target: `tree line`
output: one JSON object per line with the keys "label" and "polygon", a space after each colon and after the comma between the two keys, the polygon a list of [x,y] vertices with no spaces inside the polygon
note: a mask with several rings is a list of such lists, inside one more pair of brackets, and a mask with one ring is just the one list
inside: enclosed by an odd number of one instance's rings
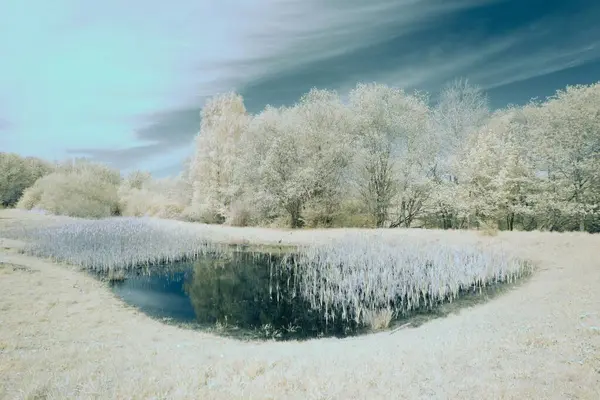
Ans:
{"label": "tree line", "polygon": [[247,112],[240,94],[228,93],[213,97],[202,107],[200,128],[194,143],[194,152],[179,177],[156,179],[139,170],[117,180],[118,171],[83,160],[69,164],[51,165],[38,160],[19,170],[16,155],[0,154],[0,197],[5,206],[17,205],[24,208],[42,208],[53,213],[97,217],[109,215],[147,215],[240,226],[339,227],[418,227],[452,229],[494,228],[505,229],[600,232],[600,83],[567,87],[547,99],[492,111],[483,90],[460,79],[445,87],[433,102],[427,93],[411,92],[377,83],[359,84],[344,97],[332,90],[313,89],[291,106],[268,107],[254,115]]}

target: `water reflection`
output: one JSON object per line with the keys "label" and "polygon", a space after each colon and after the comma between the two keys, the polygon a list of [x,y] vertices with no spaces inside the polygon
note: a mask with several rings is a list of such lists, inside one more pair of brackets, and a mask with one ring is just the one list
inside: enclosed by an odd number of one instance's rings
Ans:
{"label": "water reflection", "polygon": [[284,339],[299,339],[324,336],[334,336],[341,337],[358,333],[358,326],[352,321],[343,321],[339,318],[327,322],[320,311],[312,309],[309,303],[295,293],[293,271],[276,267],[281,261],[280,256],[254,252],[233,251],[225,255],[205,255],[193,263],[178,263],[135,273],[128,273],[125,280],[111,284],[112,288],[124,301],[137,307],[150,315],[187,323],[192,322],[205,329],[217,329],[220,333],[238,336]]}

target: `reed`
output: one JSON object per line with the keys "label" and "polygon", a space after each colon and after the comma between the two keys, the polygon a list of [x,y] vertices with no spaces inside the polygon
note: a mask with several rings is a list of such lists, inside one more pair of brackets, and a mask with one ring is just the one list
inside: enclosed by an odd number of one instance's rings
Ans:
{"label": "reed", "polygon": [[330,319],[338,317],[377,328],[389,323],[394,315],[402,316],[424,309],[430,309],[443,302],[452,301],[463,292],[470,290],[481,290],[487,286],[512,282],[531,272],[531,265],[497,248],[482,248],[475,245],[454,245],[430,242],[408,237],[399,242],[391,243],[379,235],[351,234],[326,244],[301,247],[297,253],[286,256],[285,267],[293,270],[294,284],[297,291],[310,302],[312,308],[320,310]]}
{"label": "reed", "polygon": [[5,236],[26,241],[24,249],[25,253],[39,257],[45,257],[57,262],[64,262],[95,271],[115,271],[143,265],[154,265],[194,259],[207,252],[216,253],[220,252],[222,247],[210,241],[202,226],[177,221],[132,217],[116,218],[96,220],[71,219],[63,223],[49,226],[43,226],[15,228],[10,232],[4,232]]}

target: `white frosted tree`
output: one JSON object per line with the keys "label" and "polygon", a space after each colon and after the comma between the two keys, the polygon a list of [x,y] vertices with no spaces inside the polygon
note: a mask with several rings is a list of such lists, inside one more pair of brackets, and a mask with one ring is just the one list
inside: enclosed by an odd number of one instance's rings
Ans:
{"label": "white frosted tree", "polygon": [[500,167],[498,172],[494,177],[494,181],[497,192],[498,203],[497,218],[504,220],[506,229],[513,230],[518,219],[522,227],[529,229],[533,227],[524,222],[534,216],[534,203],[532,199],[540,191],[540,182],[537,172],[537,154],[531,147],[535,140],[535,117],[539,107],[532,103],[520,108],[512,107],[506,110],[498,125],[492,125],[494,136],[501,147],[500,148],[498,163]]}
{"label": "white frosted tree", "polygon": [[541,174],[544,178],[544,195],[539,198],[538,208],[544,211],[549,219],[546,223],[548,229],[578,229],[582,231],[586,229],[585,224],[587,219],[597,217],[599,212],[600,174],[600,83],[587,86],[572,86],[560,91],[541,105],[537,125],[537,139],[536,144],[541,157]]}
{"label": "white frosted tree", "polygon": [[461,79],[454,81],[443,88],[432,114],[432,120],[438,151],[438,157],[436,165],[437,173],[441,176],[445,176],[451,181],[454,177],[451,167],[462,147],[471,135],[483,126],[487,121],[490,115],[490,111],[487,97],[479,87],[471,84],[466,80]]}
{"label": "white frosted tree", "polygon": [[296,108],[268,108],[258,117],[253,122],[251,129],[253,150],[249,154],[255,156],[254,167],[251,171],[255,174],[255,185],[259,196],[274,202],[289,215],[289,225],[294,228],[301,225],[301,211],[305,203],[313,193],[315,172],[307,162],[309,157],[308,150],[302,140],[300,128],[303,122]]}
{"label": "white frosted tree", "polygon": [[505,223],[507,229],[513,230],[516,217],[529,213],[528,196],[534,191],[536,180],[533,159],[529,151],[531,142],[529,114],[522,109],[512,107],[495,112],[486,125],[469,138],[459,160],[456,164],[460,183],[457,187],[458,197],[463,203],[462,215],[467,219],[467,227],[471,227],[471,220],[487,223],[493,221]]}
{"label": "white frosted tree", "polygon": [[409,225],[420,211],[427,192],[426,185],[426,175],[435,154],[430,144],[429,110],[426,98],[418,94],[410,95],[401,90],[378,84],[359,84],[349,95],[351,112],[353,116],[353,130],[358,148],[355,166],[356,170],[354,181],[363,200],[377,227]]}
{"label": "white frosted tree", "polygon": [[224,222],[232,202],[239,193],[239,189],[235,184],[235,178],[236,164],[241,150],[238,144],[241,136],[246,129],[251,118],[247,113],[241,96],[232,92],[211,98],[201,110],[201,127],[196,139],[195,152],[192,158],[188,176],[193,188],[191,204],[188,214],[205,222],[220,223]]}
{"label": "white frosted tree", "polygon": [[313,89],[301,98],[299,103],[295,106],[300,118],[303,122],[301,127],[304,146],[308,146],[308,155],[307,164],[314,170],[315,174],[309,202],[312,213],[312,223],[330,226],[339,208],[348,185],[348,177],[347,170],[353,149],[353,138],[350,134],[352,122],[350,118],[349,110],[341,101],[337,93],[333,91]]}
{"label": "white frosted tree", "polygon": [[468,206],[456,200],[464,200],[458,187],[459,181],[457,168],[460,161],[460,155],[466,151],[465,146],[470,137],[475,134],[488,120],[490,113],[487,97],[479,87],[472,85],[466,80],[454,80],[442,90],[432,113],[432,125],[434,140],[430,143],[436,147],[436,159],[432,172],[435,185],[432,196],[429,201],[428,208],[432,214],[437,214],[441,219],[443,228],[461,227],[462,221],[467,221]]}
{"label": "white frosted tree", "polygon": [[124,189],[142,189],[152,178],[151,174],[147,171],[135,170],[127,174],[121,183],[121,187]]}
{"label": "white frosted tree", "polygon": [[263,208],[262,213],[272,216],[277,209],[282,210],[287,216],[291,227],[300,227],[304,222],[302,214],[308,201],[315,200],[324,215],[330,214],[336,198],[340,193],[340,186],[345,168],[349,160],[348,120],[347,111],[334,91],[312,90],[301,99],[295,106],[278,108],[268,107],[250,123],[244,146],[247,151],[244,164],[247,192],[252,194],[253,204],[257,204]]}

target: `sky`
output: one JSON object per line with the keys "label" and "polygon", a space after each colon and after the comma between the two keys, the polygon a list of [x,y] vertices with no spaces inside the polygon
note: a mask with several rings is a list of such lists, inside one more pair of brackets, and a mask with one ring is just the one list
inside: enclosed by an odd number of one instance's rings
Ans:
{"label": "sky", "polygon": [[258,112],[267,105],[291,104],[312,87],[335,89],[343,94],[360,82],[379,82],[409,90],[420,89],[434,94],[445,84],[457,78],[466,78],[485,89],[494,108],[523,103],[534,97],[543,98],[568,85],[600,81],[600,0],[235,0],[127,0],[0,0],[0,150],[53,160],[84,156],[126,171],[139,167],[162,177],[180,172],[184,157],[189,156],[200,125],[200,108],[209,97],[232,90],[242,94],[249,112]]}

